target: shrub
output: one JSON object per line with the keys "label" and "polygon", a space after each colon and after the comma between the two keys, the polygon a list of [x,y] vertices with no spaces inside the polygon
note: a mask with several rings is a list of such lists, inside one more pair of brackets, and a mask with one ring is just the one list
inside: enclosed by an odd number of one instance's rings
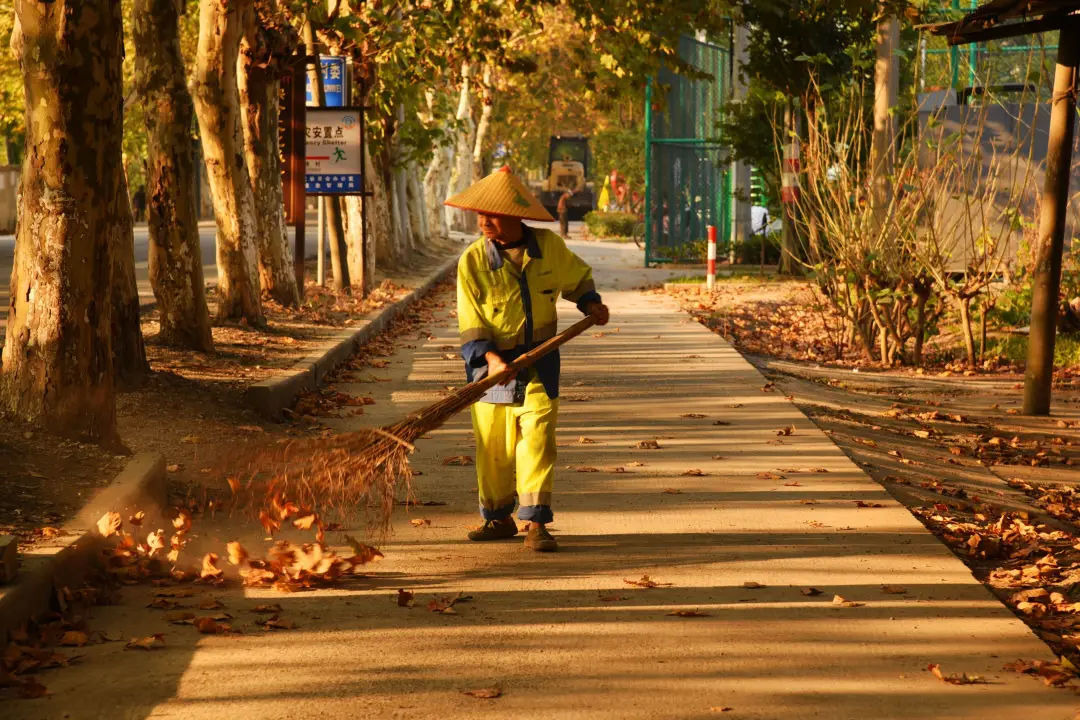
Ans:
{"label": "shrub", "polygon": [[624,237],[633,235],[634,226],[640,222],[637,216],[631,213],[607,212],[593,211],[586,214],[583,219],[591,234],[600,237]]}

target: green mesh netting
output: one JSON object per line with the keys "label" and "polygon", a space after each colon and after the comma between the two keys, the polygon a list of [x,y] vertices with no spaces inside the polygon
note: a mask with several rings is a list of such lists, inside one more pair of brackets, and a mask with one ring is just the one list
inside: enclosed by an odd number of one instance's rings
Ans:
{"label": "green mesh netting", "polygon": [[704,260],[707,225],[717,226],[720,237],[725,237],[730,211],[727,154],[715,139],[717,125],[726,95],[730,58],[728,50],[720,46],[682,36],[679,43],[679,57],[712,77],[708,79],[689,79],[663,68],[651,83],[647,101],[646,166],[646,265],[657,262],[699,262]]}

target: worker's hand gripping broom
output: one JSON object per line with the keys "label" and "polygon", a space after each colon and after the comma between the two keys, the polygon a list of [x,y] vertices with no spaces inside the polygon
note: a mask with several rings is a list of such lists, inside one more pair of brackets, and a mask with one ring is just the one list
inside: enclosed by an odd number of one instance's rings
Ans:
{"label": "worker's hand gripping broom", "polygon": [[346,513],[359,506],[369,510],[373,526],[386,528],[392,511],[396,490],[400,487],[408,488],[412,475],[407,458],[417,438],[441,426],[451,417],[481,399],[490,388],[500,384],[594,325],[596,321],[588,315],[566,330],[515,359],[505,370],[472,383],[395,424],[378,429],[368,429],[312,440],[294,441],[275,451],[272,457],[259,457],[259,470],[271,469],[273,476],[270,486],[306,506],[334,507]]}

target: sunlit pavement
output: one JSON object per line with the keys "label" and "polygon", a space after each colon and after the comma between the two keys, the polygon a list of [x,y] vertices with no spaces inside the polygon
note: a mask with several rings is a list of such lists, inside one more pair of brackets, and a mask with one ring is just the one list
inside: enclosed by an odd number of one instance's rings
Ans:
{"label": "sunlit pavement", "polygon": [[[785,718],[1072,718],[1077,696],[1001,669],[1013,659],[1052,659],[1044,644],[973,579],[964,565],[857,467],[727,344],[661,299],[631,290],[664,274],[640,269],[640,253],[631,246],[574,244],[597,269],[598,285],[612,311],[612,324],[573,341],[564,350],[554,531],[562,546],[558,554],[534,555],[516,540],[472,545],[463,534],[477,520],[473,468],[442,465],[444,457],[474,454],[467,416],[458,417],[419,443],[414,459],[416,497],[446,504],[401,511],[371,577],[329,590],[288,595],[230,587],[197,593],[222,599],[244,635],[200,636],[192,627],[167,625],[160,611],[145,609],[152,587],[126,588],[123,605],[96,609],[92,627],[118,639],[164,631],[167,647],[154,652],[124,651],[122,642],[88,646],[79,665],[42,676],[53,696],[4,706],[5,717],[350,718],[709,718]],[[340,430],[395,421],[463,381],[460,360],[443,358],[457,341],[449,293],[429,330],[404,338],[386,368],[371,373],[390,380],[338,385],[339,390],[376,399],[360,417],[331,421]],[[268,633],[254,628],[250,607],[277,601],[298,629]],[[243,534],[250,548],[262,545],[250,525],[238,530],[224,522],[196,528],[204,542],[221,543]],[[981,674],[990,684],[959,686],[943,683],[925,669],[937,662],[945,673]],[[429,612],[427,601],[461,592],[470,597],[450,614]],[[478,700],[461,691],[496,686],[502,697]],[[414,607],[399,607],[394,600],[399,588],[415,593]],[[626,583],[645,574],[661,586],[648,589]],[[572,322],[577,312],[566,303],[563,322]],[[652,439],[660,449],[637,448]]]}

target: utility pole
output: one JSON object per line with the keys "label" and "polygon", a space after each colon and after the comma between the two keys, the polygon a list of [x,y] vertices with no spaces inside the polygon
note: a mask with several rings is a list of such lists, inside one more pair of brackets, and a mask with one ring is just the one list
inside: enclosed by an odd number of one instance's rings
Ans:
{"label": "utility pole", "polygon": [[[345,235],[340,203],[335,196],[319,196],[318,202],[325,202],[327,227],[331,253],[331,263],[333,274],[333,290],[350,292],[350,281],[346,259]],[[325,97],[323,85],[322,68],[315,42],[314,31],[310,20],[306,20],[303,27],[304,39],[305,44],[315,56],[314,65],[308,68],[315,106],[323,106]]]}
{"label": "utility pole", "polygon": [[898,95],[898,72],[896,50],[899,40],[899,24],[896,17],[884,17],[879,24],[876,41],[876,54],[873,117],[872,156],[871,166],[873,175],[872,190],[872,201],[876,220],[879,225],[886,221],[885,213],[891,199],[895,136],[895,125],[891,111],[896,107]]}
{"label": "utility pole", "polygon": [[1024,390],[1023,411],[1025,415],[1049,415],[1060,286],[1065,220],[1069,193],[1070,173],[1076,109],[1077,67],[1080,56],[1080,21],[1073,18],[1060,28],[1043,191],[1040,201],[1038,247],[1033,282],[1032,306]]}

